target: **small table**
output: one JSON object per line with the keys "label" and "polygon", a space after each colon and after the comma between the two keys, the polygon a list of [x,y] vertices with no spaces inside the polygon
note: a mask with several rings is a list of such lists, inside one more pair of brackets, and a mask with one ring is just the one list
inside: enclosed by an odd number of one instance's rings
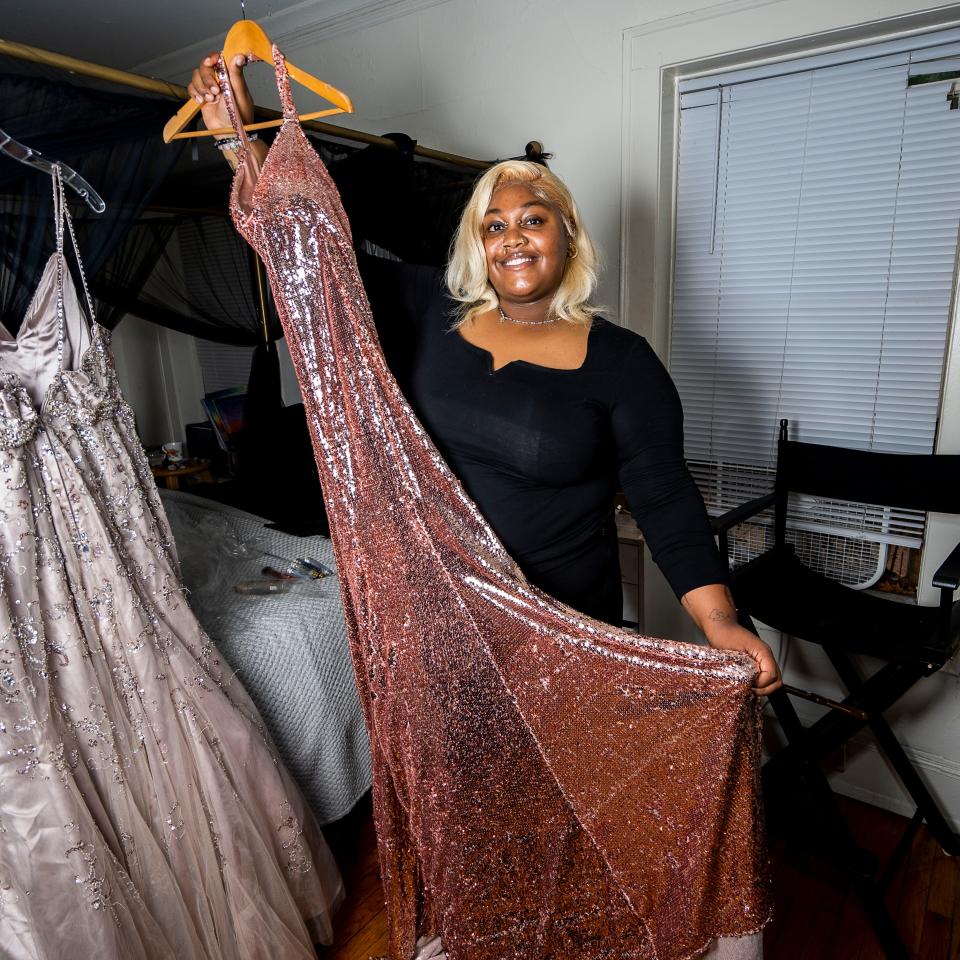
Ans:
{"label": "small table", "polygon": [[194,460],[187,460],[178,468],[155,466],[151,468],[152,472],[157,484],[171,490],[179,490],[181,478],[189,478],[194,481],[209,482],[214,482],[214,478],[210,469],[211,461],[207,459],[196,459]]}

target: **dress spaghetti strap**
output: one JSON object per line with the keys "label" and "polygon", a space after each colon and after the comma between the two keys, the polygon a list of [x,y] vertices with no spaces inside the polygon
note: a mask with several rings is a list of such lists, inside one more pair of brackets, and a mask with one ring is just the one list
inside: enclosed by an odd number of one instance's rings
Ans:
{"label": "dress spaghetti strap", "polygon": [[224,100],[232,126],[240,143],[238,153],[241,163],[249,148],[249,138],[245,129],[239,119],[236,108],[234,94],[229,78],[228,70],[221,53],[218,57],[216,69],[219,84],[224,96]]}
{"label": "dress spaghetti strap", "polygon": [[276,80],[285,122],[298,122],[298,114],[294,103],[290,81],[285,59],[275,43],[272,48]]}
{"label": "dress spaghetti strap", "polygon": [[[240,142],[240,154],[241,160],[249,148],[250,139],[239,118],[236,108],[235,98],[226,65],[221,54],[218,58],[217,67],[218,80],[224,93],[224,99],[232,126]],[[284,123],[298,122],[298,118],[284,56],[275,44],[272,47],[276,83],[282,107]]]}

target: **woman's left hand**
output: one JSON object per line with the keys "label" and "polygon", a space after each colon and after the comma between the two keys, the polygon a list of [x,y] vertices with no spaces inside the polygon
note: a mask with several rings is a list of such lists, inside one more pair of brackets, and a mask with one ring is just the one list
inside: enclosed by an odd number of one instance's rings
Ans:
{"label": "woman's left hand", "polygon": [[754,633],[739,624],[736,609],[729,587],[719,582],[696,588],[683,595],[681,603],[696,625],[701,629],[710,645],[718,649],[746,653],[756,664],[759,672],[753,689],[757,696],[769,695],[782,685],[780,669],[769,646]]}
{"label": "woman's left hand", "polygon": [[730,651],[746,653],[756,664],[759,671],[753,690],[757,696],[766,696],[778,689],[782,684],[780,669],[771,649],[760,637],[733,621],[714,628],[707,632],[707,638],[710,645],[715,648]]}

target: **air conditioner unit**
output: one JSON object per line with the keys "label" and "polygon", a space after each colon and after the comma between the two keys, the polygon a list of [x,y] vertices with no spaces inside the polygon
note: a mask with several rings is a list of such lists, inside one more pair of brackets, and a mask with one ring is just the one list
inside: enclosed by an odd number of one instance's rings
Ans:
{"label": "air conditioner unit", "polygon": [[[876,584],[884,573],[889,545],[860,538],[788,527],[786,537],[794,546],[798,557],[806,566],[818,573],[854,589],[866,589]],[[735,566],[744,563],[763,552],[773,544],[773,523],[753,523],[747,522],[733,529],[729,535],[731,561]]]}
{"label": "air conditioner unit", "polygon": [[[787,541],[794,544],[799,558],[813,570],[853,589],[866,589],[876,584],[885,571],[889,548],[895,545],[917,548],[922,546],[926,515],[922,512],[791,494],[787,512]],[[711,514],[717,516],[746,501],[770,492],[773,487],[774,471],[773,467],[693,460],[689,465]],[[773,513],[771,509],[731,530],[729,536],[731,563],[741,565],[773,546]]]}

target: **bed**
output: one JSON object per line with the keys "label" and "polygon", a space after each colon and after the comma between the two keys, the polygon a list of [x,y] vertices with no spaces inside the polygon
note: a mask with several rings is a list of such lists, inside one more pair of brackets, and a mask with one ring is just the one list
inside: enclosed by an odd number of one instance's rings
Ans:
{"label": "bed", "polygon": [[347,642],[337,579],[299,583],[287,594],[268,596],[242,595],[232,589],[237,582],[260,579],[263,566],[282,567],[282,561],[265,554],[288,558],[311,557],[335,568],[330,540],[322,536],[298,537],[267,528],[260,517],[186,492],[160,490],[173,532],[191,605],[202,625],[235,671],[259,709],[281,757],[323,824],[343,817],[370,786],[371,772],[367,737]]}

